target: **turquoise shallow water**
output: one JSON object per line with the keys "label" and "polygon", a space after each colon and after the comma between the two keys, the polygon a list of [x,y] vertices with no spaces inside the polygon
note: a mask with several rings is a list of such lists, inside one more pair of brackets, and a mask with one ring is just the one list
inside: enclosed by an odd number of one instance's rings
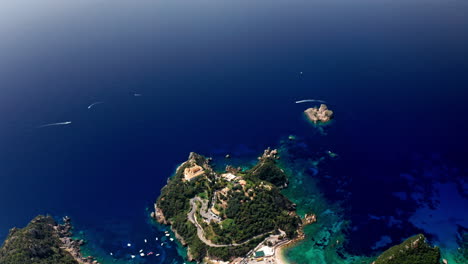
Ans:
{"label": "turquoise shallow water", "polygon": [[307,214],[315,214],[317,217],[317,222],[309,225],[304,228],[305,239],[302,240],[286,248],[283,252],[286,260],[291,263],[303,264],[304,263],[358,263],[367,259],[365,258],[350,256],[343,251],[342,244],[347,241],[344,232],[349,227],[347,222],[344,217],[344,212],[339,203],[334,203],[327,200],[323,192],[319,189],[317,178],[311,177],[311,173],[306,170],[313,170],[312,175],[318,176],[321,168],[321,163],[328,162],[333,162],[334,158],[331,157],[329,153],[323,152],[315,156],[315,158],[309,157],[300,158],[290,152],[290,148],[296,148],[297,141],[289,141],[285,140],[280,148],[281,164],[290,177],[289,187],[282,192],[297,205],[297,212],[299,216],[303,217]]}
{"label": "turquoise shallow water", "polygon": [[[283,140],[280,145],[281,164],[290,177],[289,187],[282,192],[297,205],[297,214],[302,217],[313,212],[317,217],[317,222],[307,226],[304,229],[305,238],[299,241],[283,250],[283,256],[287,262],[296,264],[319,263],[340,263],[344,264],[359,263],[369,263],[383,250],[400,242],[406,237],[399,237],[397,241],[392,241],[391,237],[383,234],[389,231],[374,229],[383,236],[372,247],[373,253],[362,255],[351,254],[344,245],[352,243],[348,235],[352,227],[351,218],[345,214],[353,210],[346,210],[346,198],[352,194],[341,188],[338,180],[334,190],[343,193],[344,201],[331,201],[320,187],[320,181],[328,180],[333,177],[322,170],[329,166],[340,166],[339,157],[328,151],[313,152],[314,146],[309,147],[302,141],[294,140]],[[460,246],[456,239],[464,234],[457,229],[466,222],[466,199],[459,196],[455,183],[442,184],[438,182],[435,187],[436,193],[430,196],[430,200],[436,203],[436,206],[425,205],[421,199],[419,208],[413,212],[409,219],[401,220],[396,220],[393,216],[389,217],[387,228],[395,224],[400,224],[404,221],[412,223],[417,228],[412,228],[413,232],[422,232],[429,237],[431,243],[441,248],[442,257],[452,263],[467,263],[460,253]],[[370,219],[377,221],[383,218],[368,214]],[[303,156],[299,155],[305,151],[313,155]],[[373,186],[366,186],[358,191],[365,191]],[[417,197],[417,191],[412,193]]]}

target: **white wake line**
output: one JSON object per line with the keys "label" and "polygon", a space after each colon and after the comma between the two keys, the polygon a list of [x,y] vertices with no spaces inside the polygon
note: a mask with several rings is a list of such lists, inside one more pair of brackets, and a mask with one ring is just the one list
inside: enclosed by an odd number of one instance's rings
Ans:
{"label": "white wake line", "polygon": [[88,109],[90,109],[96,105],[105,103],[101,101],[97,102],[95,102],[88,106]]}
{"label": "white wake line", "polygon": [[305,99],[307,100],[302,100],[294,102],[297,104],[301,103],[314,102],[322,103],[326,103],[326,101],[313,99]]}
{"label": "white wake line", "polygon": [[71,121],[67,121],[65,122],[60,122],[47,124],[39,126],[38,128],[42,128],[52,126],[59,126],[68,125],[72,123]]}

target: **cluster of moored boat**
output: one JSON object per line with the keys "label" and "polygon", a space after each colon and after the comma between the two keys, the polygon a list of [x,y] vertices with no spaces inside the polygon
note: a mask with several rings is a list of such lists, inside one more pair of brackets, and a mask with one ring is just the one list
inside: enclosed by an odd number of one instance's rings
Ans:
{"label": "cluster of moored boat", "polygon": [[[157,257],[160,256],[160,253],[155,253],[152,251],[145,253],[143,249],[140,249],[139,253],[137,254],[132,254],[129,256],[133,259],[137,257],[138,254],[141,257],[149,256],[153,255]],[[168,237],[170,241],[174,241],[174,238],[170,237],[170,235],[168,231],[165,231],[165,237],[167,237]],[[162,242],[161,243],[160,246],[164,246],[167,242]],[[127,247],[132,247],[132,245],[131,243],[127,243]],[[148,243],[148,239],[144,239],[144,243]],[[159,241],[160,240],[157,236],[154,240]],[[110,255],[113,256],[113,254],[111,251]],[[161,237],[161,240],[162,241],[164,237]]]}

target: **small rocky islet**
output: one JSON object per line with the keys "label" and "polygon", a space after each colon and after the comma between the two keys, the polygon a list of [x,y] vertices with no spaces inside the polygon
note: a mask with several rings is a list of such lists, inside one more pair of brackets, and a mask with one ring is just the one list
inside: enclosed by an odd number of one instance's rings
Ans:
{"label": "small rocky islet", "polygon": [[306,109],[304,112],[306,116],[312,123],[316,125],[325,124],[329,123],[333,118],[334,116],[334,112],[328,108],[328,106],[324,104],[321,104],[320,107],[314,107]]}

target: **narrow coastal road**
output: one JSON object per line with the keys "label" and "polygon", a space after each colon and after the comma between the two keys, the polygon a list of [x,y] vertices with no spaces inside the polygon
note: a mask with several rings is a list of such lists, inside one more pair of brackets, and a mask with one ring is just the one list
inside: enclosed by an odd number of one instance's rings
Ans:
{"label": "narrow coastal road", "polygon": [[198,197],[197,197],[190,199],[190,203],[191,209],[187,216],[189,221],[195,224],[195,225],[197,229],[197,234],[200,240],[207,245],[211,247],[224,247],[239,246],[247,243],[254,239],[258,238],[267,234],[272,233],[272,231],[261,234],[253,237],[241,243],[223,244],[215,244],[213,243],[205,237],[203,229],[198,222],[195,216],[195,213],[197,209],[197,206],[195,202],[198,201],[202,203],[203,206],[204,202]]}
{"label": "narrow coastal road", "polygon": [[197,229],[197,235],[202,242],[209,246],[214,247],[224,247],[229,245],[220,245],[214,244],[209,240],[205,238],[203,230],[196,219],[195,214],[197,207],[197,206],[194,201],[198,201],[202,202],[200,198],[199,197],[195,197],[190,200],[190,204],[191,208],[190,212],[188,214],[188,220],[193,223],[194,223]]}

